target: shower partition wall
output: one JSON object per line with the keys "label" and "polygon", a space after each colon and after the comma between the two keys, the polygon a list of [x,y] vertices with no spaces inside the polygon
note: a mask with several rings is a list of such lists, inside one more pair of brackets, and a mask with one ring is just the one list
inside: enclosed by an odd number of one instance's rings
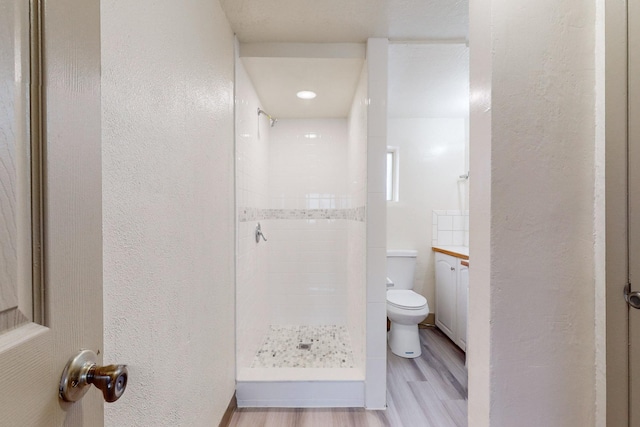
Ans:
{"label": "shower partition wall", "polygon": [[[241,385],[271,382],[275,387],[283,382],[296,381],[307,382],[302,394],[327,392],[333,399],[312,403],[313,399],[300,401],[294,396],[287,401],[294,406],[363,406],[365,372],[366,302],[366,172],[367,168],[366,75],[364,71],[348,119],[279,119],[273,128],[265,115],[256,114],[260,101],[242,63],[238,59],[236,70],[236,192],[238,242],[236,266],[237,358],[238,400],[246,406],[264,406],[259,401],[269,397],[256,395],[254,387]],[[254,232],[258,221],[267,240],[256,243]]]}
{"label": "shower partition wall", "polygon": [[262,221],[265,235],[270,239],[269,224],[256,214],[268,208],[269,120],[256,114],[259,99],[241,62],[236,59],[236,160],[236,228],[237,232],[236,261],[236,364],[239,374],[245,368],[250,366],[267,332],[269,324],[266,320],[270,312],[270,307],[266,302],[269,296],[267,263],[268,247],[264,242],[257,244],[255,237],[255,227],[258,220]]}

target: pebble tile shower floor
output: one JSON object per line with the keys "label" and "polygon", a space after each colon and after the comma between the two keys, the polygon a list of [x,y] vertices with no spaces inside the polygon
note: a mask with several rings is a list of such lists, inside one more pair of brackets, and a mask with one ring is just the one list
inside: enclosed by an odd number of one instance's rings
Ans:
{"label": "pebble tile shower floor", "polygon": [[354,363],[350,337],[346,327],[334,325],[306,326],[289,326],[271,325],[262,346],[258,351],[252,363],[251,368],[354,368]]}

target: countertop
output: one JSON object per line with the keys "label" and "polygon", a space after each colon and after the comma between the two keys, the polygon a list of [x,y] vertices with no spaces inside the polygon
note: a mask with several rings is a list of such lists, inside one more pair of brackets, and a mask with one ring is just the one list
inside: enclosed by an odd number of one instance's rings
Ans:
{"label": "countertop", "polygon": [[440,246],[432,246],[432,250],[436,252],[440,252],[449,255],[466,260],[469,260],[469,248],[464,246],[454,246],[442,245]]}

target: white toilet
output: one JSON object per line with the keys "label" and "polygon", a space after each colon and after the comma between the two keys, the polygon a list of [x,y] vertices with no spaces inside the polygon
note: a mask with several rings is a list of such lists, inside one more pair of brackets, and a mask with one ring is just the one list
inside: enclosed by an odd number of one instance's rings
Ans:
{"label": "white toilet", "polygon": [[387,315],[391,323],[390,331],[388,333],[388,343],[393,353],[399,356],[407,358],[415,358],[421,356],[421,349],[417,324],[424,320],[429,313],[429,309],[426,298],[412,290],[416,264],[417,250],[387,250]]}

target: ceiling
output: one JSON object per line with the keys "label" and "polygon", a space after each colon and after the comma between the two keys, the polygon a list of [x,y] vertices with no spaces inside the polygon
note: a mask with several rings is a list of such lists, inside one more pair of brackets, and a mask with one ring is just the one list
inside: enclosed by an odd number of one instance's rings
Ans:
{"label": "ceiling", "polygon": [[364,43],[369,37],[383,37],[393,39],[427,40],[444,39],[466,39],[468,32],[468,0],[269,0],[219,0],[241,42],[335,43],[352,42]]}
{"label": "ceiling", "polygon": [[[359,80],[364,60],[359,58],[285,58],[243,57],[242,60],[262,103],[262,107],[271,115],[278,118],[303,118],[307,117],[338,118],[348,116],[354,95],[355,88]],[[316,92],[317,98],[310,100],[297,99],[296,93],[301,90],[310,90]]]}
{"label": "ceiling", "polygon": [[[468,35],[468,0],[220,0],[233,29],[241,43],[241,57],[265,109],[273,116],[279,118],[308,117],[347,117],[364,58],[357,55],[306,55],[242,54],[243,46],[267,43],[277,44],[300,43],[326,44],[363,43],[370,37],[389,38],[391,42],[389,76],[389,113],[391,117],[418,117],[441,116],[466,106],[468,98],[468,50],[464,44]],[[313,101],[299,101],[294,96],[297,90],[314,87],[319,96]]]}

